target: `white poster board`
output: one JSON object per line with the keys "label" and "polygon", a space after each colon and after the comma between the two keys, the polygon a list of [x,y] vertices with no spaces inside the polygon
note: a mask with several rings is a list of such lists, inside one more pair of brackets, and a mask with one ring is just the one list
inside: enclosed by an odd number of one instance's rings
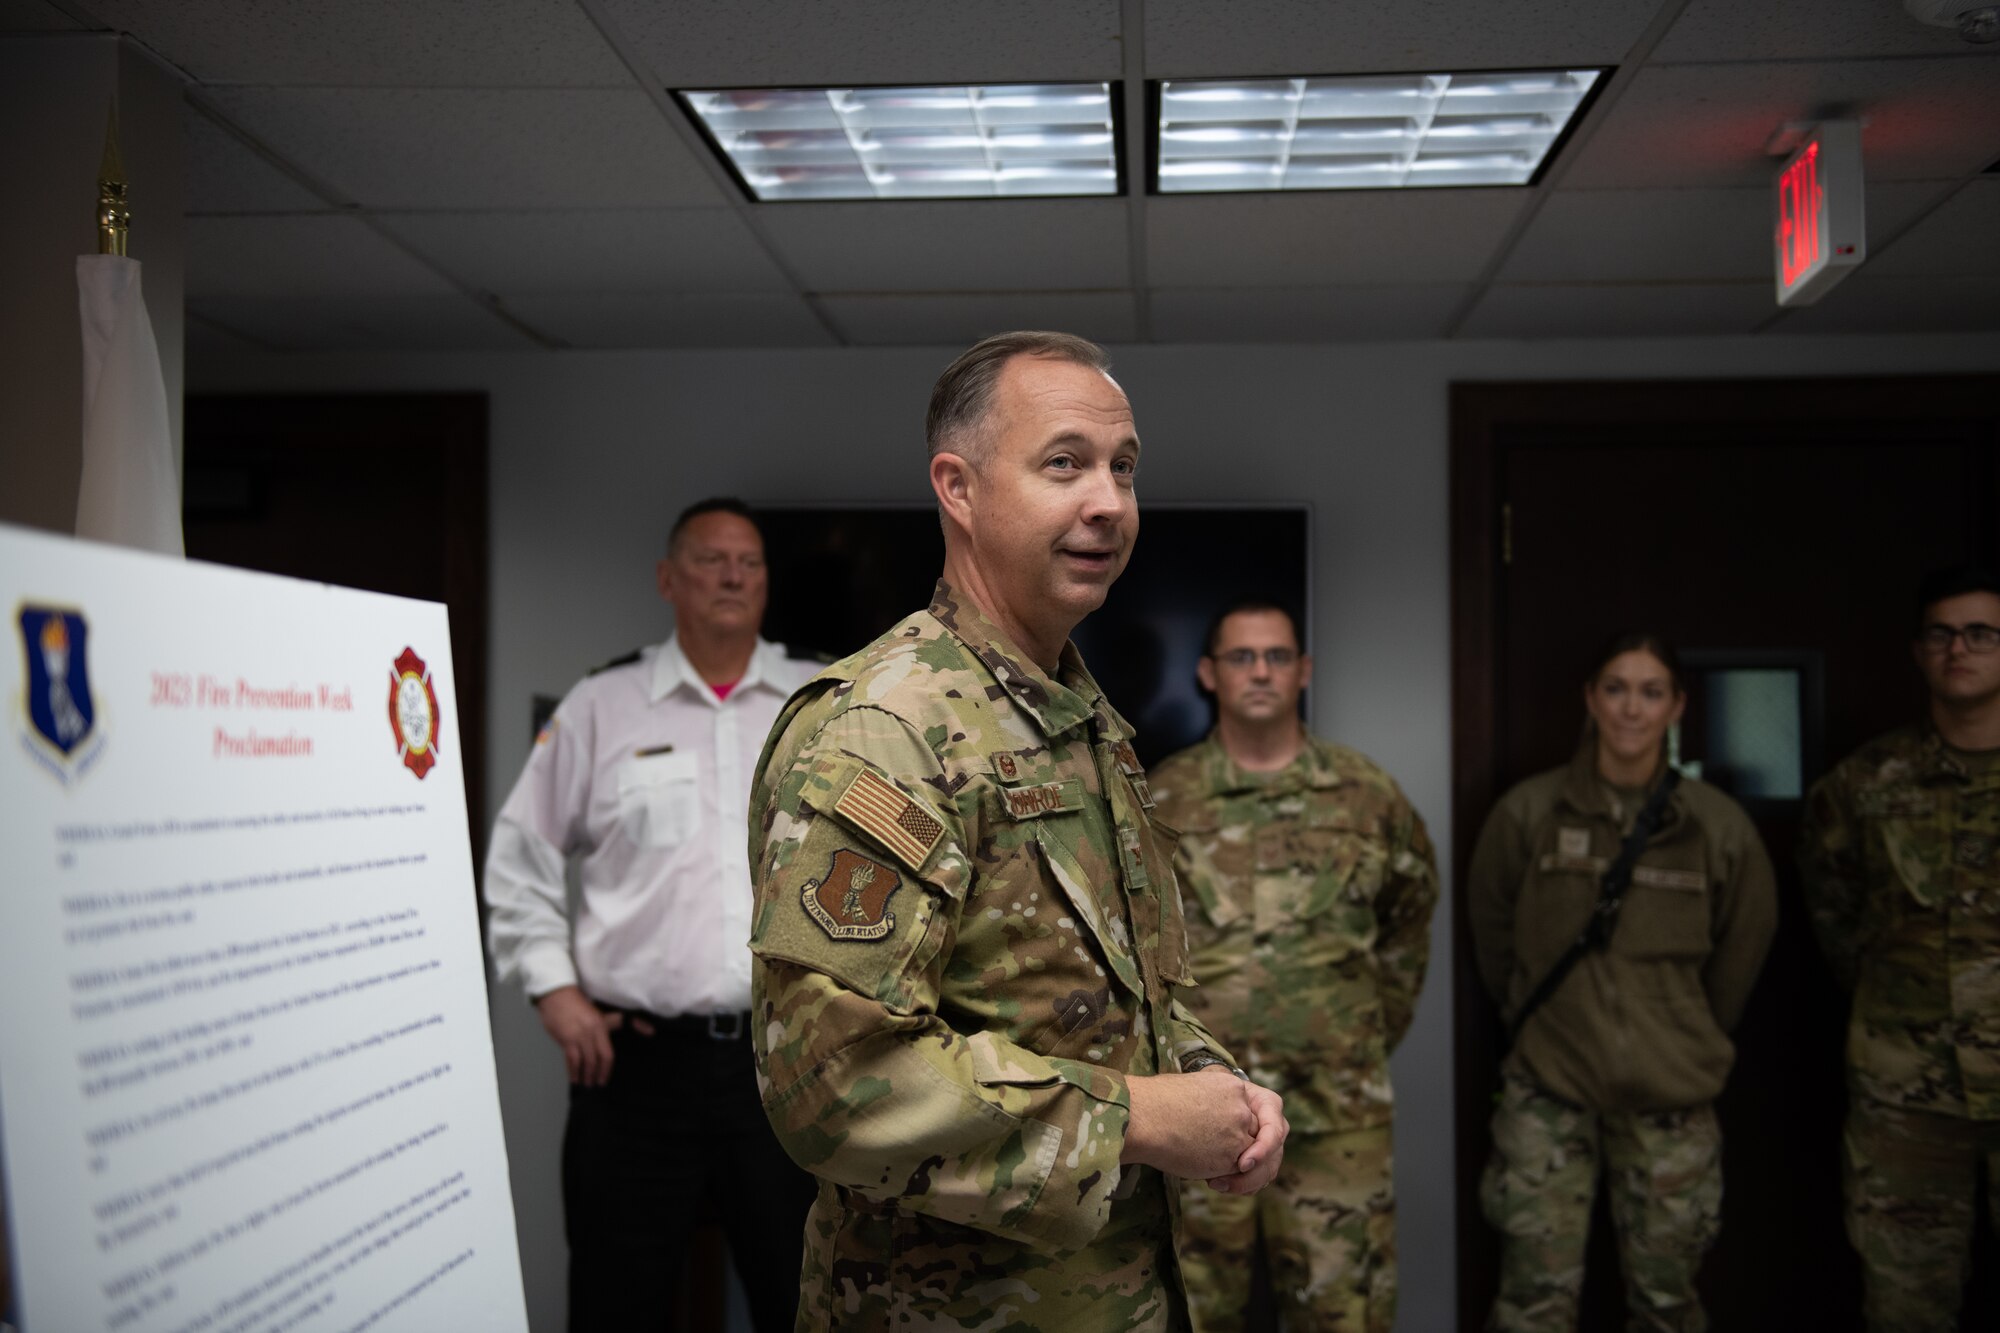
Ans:
{"label": "white poster board", "polygon": [[23,1333],[249,1333],[526,1328],[491,1044],[468,844],[459,714],[443,606],[173,560],[0,527],[0,705],[0,1123]]}

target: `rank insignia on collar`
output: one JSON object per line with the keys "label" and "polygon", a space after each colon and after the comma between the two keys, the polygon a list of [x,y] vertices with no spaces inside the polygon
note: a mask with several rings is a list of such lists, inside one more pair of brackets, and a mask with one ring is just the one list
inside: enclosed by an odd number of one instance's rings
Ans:
{"label": "rank insignia on collar", "polygon": [[902,883],[895,869],[869,859],[845,847],[834,852],[827,871],[820,879],[807,881],[800,894],[806,913],[834,940],[869,941],[883,939],[896,929],[896,916],[887,910],[890,899]]}
{"label": "rank insignia on collar", "polygon": [[1115,759],[1121,771],[1128,777],[1142,776],[1144,771],[1133,747],[1127,742],[1120,741],[1114,747]]}

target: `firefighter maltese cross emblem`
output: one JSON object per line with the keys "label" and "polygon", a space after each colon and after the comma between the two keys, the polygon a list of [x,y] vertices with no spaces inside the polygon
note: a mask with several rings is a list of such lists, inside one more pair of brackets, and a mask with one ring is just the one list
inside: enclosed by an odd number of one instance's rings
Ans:
{"label": "firefighter maltese cross emblem", "polygon": [[407,645],[392,665],[388,706],[389,717],[398,747],[400,760],[418,779],[423,779],[437,761],[440,713],[429,667]]}
{"label": "firefighter maltese cross emblem", "polygon": [[65,784],[75,779],[96,760],[102,741],[90,682],[86,654],[88,625],[81,611],[33,604],[21,606],[18,619],[25,659],[25,739],[31,752]]}
{"label": "firefighter maltese cross emblem", "polygon": [[890,898],[900,887],[900,875],[889,867],[870,860],[847,848],[834,852],[827,871],[819,880],[805,882],[801,895],[803,906],[812,919],[833,939],[867,941],[883,939],[895,930],[897,917],[886,909]]}

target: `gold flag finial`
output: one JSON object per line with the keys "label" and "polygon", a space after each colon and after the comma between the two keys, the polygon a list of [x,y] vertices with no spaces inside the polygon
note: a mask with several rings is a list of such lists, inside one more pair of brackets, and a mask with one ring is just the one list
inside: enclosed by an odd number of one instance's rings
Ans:
{"label": "gold flag finial", "polygon": [[126,202],[127,188],[117,139],[117,107],[114,99],[110,112],[104,151],[99,173],[97,215],[99,254],[126,256],[130,214]]}

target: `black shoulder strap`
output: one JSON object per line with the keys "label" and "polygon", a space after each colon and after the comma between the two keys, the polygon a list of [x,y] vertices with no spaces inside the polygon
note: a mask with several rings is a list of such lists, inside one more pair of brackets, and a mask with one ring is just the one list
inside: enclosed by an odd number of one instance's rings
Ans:
{"label": "black shoulder strap", "polygon": [[620,667],[632,664],[640,660],[643,650],[636,649],[628,653],[613,659],[593,668],[585,674],[592,676]]}
{"label": "black shoulder strap", "polygon": [[1637,860],[1658,824],[1667,802],[1680,780],[1679,772],[1670,766],[1639,812],[1614,861],[1607,868],[1600,883],[1600,897],[1579,936],[1534,987],[1513,1019],[1511,1034],[1516,1040],[1531,1016],[1557,990],[1570,971],[1586,953],[1608,947],[1617,924],[1624,893],[1629,886]]}

